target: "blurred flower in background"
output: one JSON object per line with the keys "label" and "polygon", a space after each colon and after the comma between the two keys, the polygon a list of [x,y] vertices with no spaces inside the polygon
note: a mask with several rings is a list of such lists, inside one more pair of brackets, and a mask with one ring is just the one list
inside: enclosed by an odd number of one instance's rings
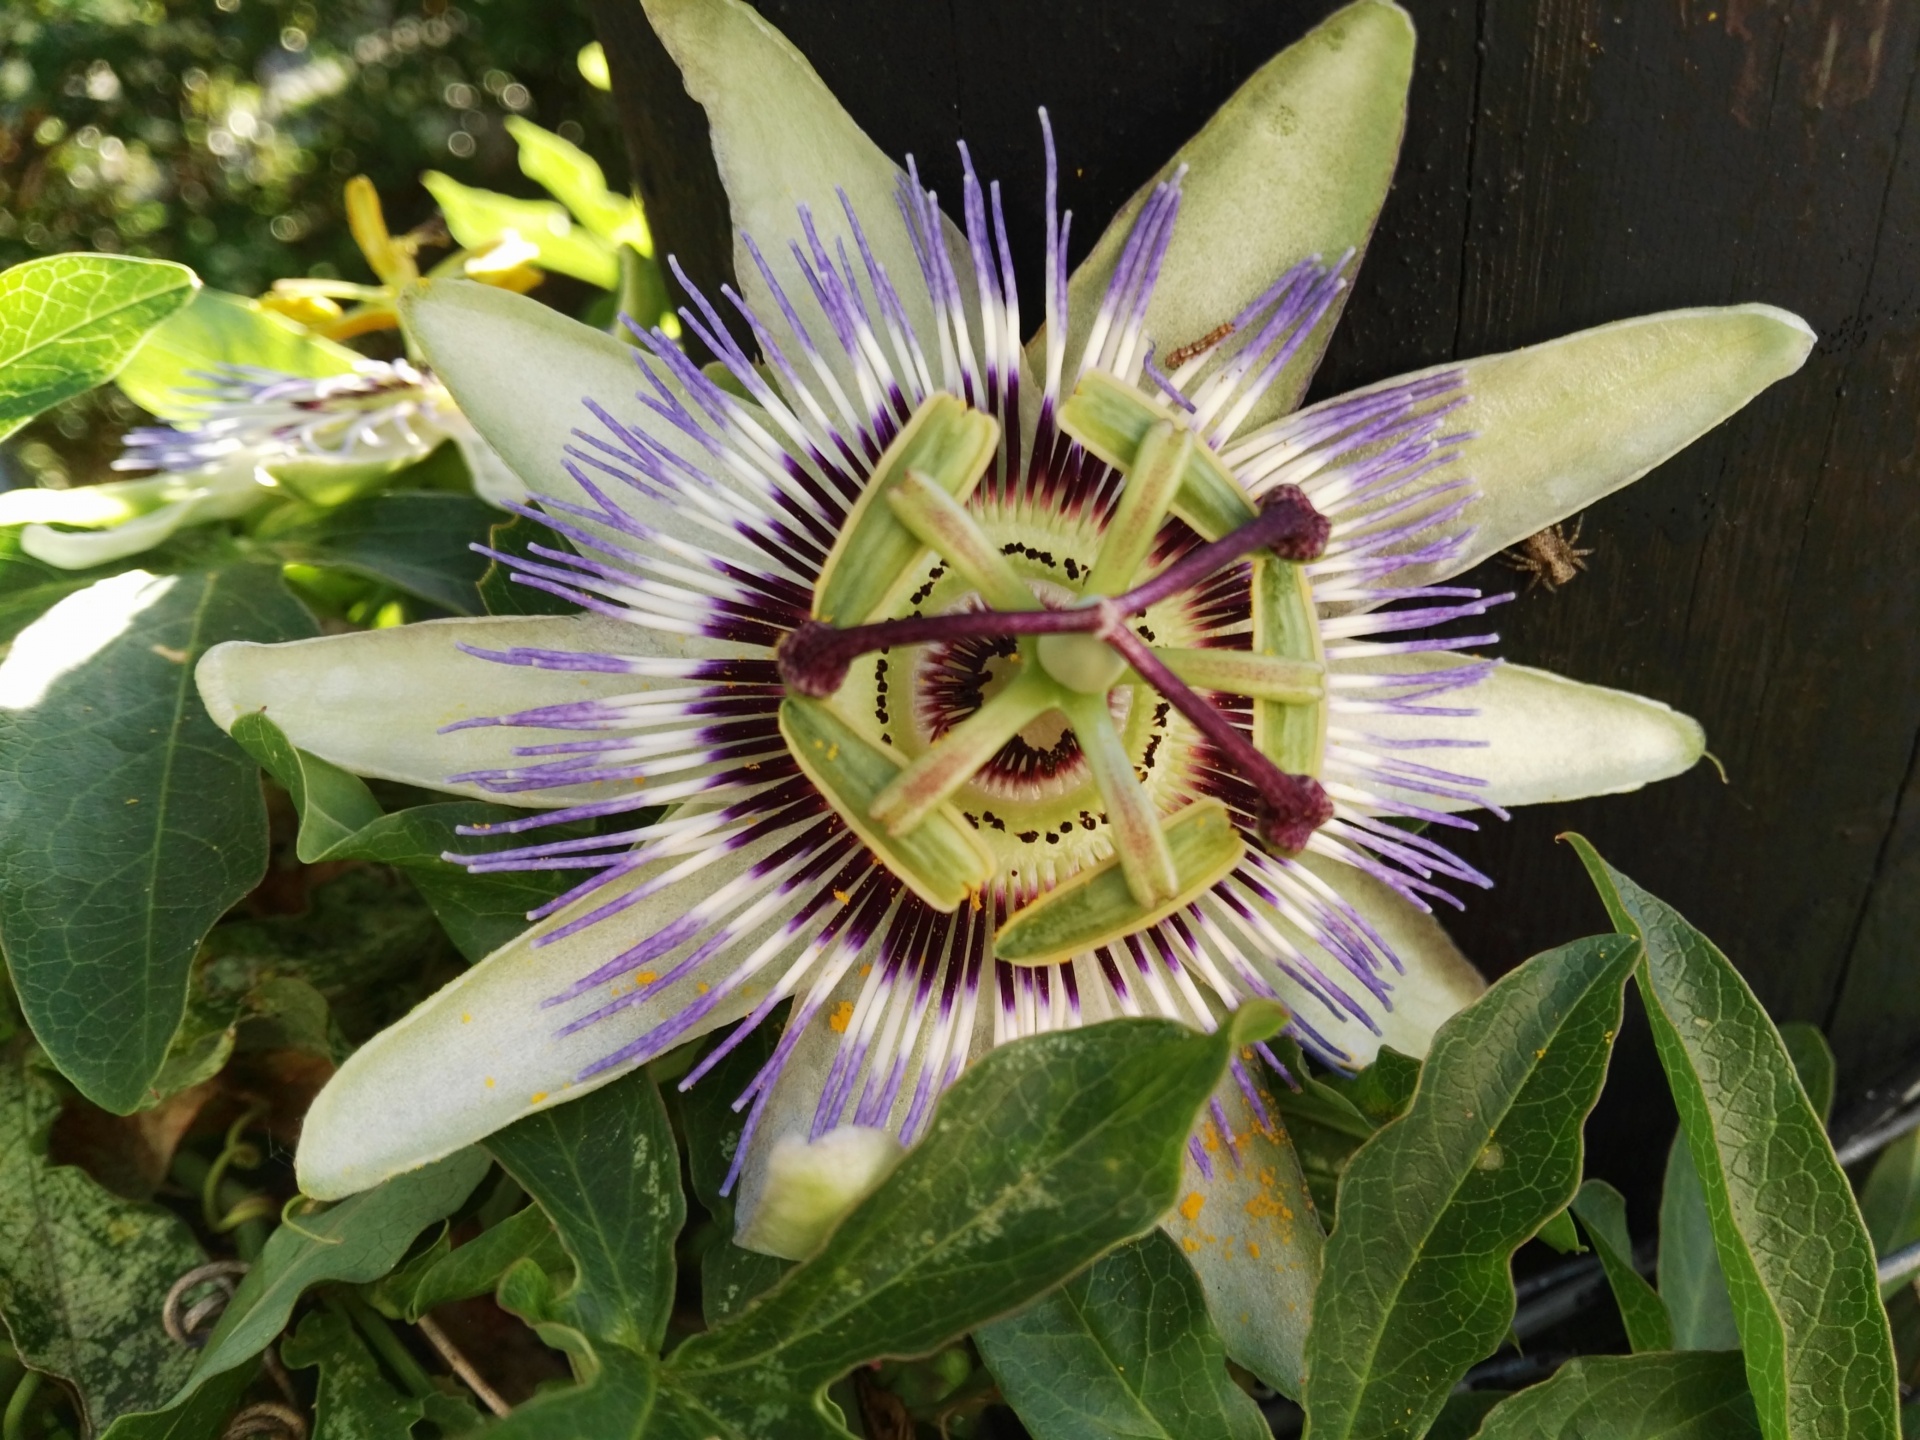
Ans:
{"label": "blurred flower in background", "polygon": [[[529,202],[545,223],[566,212],[545,195],[507,124],[522,116],[603,164],[624,191],[625,167],[609,98],[582,71],[593,30],[581,4],[532,7],[482,0],[11,0],[0,6],[0,269],[39,255],[77,250],[159,256],[189,264],[211,288],[253,296],[290,279],[268,302],[308,324],[325,319],[326,291],[380,279],[370,274],[352,236],[342,190],[353,175],[365,174],[390,207],[396,232],[436,226],[444,204],[457,244],[476,244],[465,196],[475,189]],[[125,396],[108,387],[55,409],[0,449],[0,486],[81,484],[107,478],[120,431],[146,418]],[[571,265],[564,239],[547,232],[523,237],[563,258],[542,257],[552,280],[541,297],[577,314],[598,300],[610,319],[616,282],[612,245],[574,245]],[[398,344],[377,339],[365,348],[379,358],[399,358]]]}

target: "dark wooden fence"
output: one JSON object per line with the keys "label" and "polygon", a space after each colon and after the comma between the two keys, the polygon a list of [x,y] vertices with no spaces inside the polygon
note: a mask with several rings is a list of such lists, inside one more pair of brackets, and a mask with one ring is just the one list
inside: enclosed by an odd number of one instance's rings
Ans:
{"label": "dark wooden fence", "polygon": [[[1462,848],[1500,883],[1450,928],[1489,973],[1605,923],[1558,831],[1574,828],[1720,941],[1777,1018],[1819,1022],[1838,1051],[1843,1106],[1920,1048],[1920,777],[1920,592],[1912,576],[1920,535],[1920,132],[1915,85],[1920,6],[1905,0],[1405,0],[1420,30],[1420,55],[1398,179],[1317,393],[1665,307],[1765,300],[1800,312],[1822,337],[1807,366],[1717,432],[1585,517],[1592,570],[1559,594],[1529,593],[1501,613],[1505,656],[1664,699],[1702,719],[1729,783],[1707,767],[1638,795],[1524,811]],[[1335,7],[1317,0],[758,0],[887,152],[916,154],[943,194],[959,193],[953,144],[964,132],[983,173],[1003,178],[1035,314],[1041,166],[1034,107],[1051,107],[1083,248],[1115,209],[1253,68]],[[725,211],[697,145],[700,122],[630,0],[596,0],[648,205],[663,239],[709,279],[725,264]],[[1672,1122],[1645,1040],[1629,1035],[1608,1101],[1592,1127],[1593,1167],[1626,1181],[1646,1206]],[[1475,577],[1487,588],[1512,588],[1512,573],[1491,565]]]}

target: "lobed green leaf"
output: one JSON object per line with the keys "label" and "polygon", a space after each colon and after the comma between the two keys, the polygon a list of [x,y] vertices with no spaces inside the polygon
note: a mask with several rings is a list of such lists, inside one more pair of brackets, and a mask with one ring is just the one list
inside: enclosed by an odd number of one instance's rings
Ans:
{"label": "lobed green leaf", "polygon": [[0,272],[0,439],[4,439],[45,409],[112,379],[152,327],[188,303],[200,282],[190,269],[168,261],[93,254],[63,254],[27,261]]}
{"label": "lobed green leaf", "polygon": [[1621,1357],[1595,1356],[1576,1358],[1547,1380],[1505,1400],[1486,1415],[1475,1440],[1758,1440],[1761,1432],[1738,1357],[1697,1352],[1664,1352]]}
{"label": "lobed green leaf", "polygon": [[1638,948],[1617,936],[1581,940],[1529,960],[1440,1027],[1408,1110],[1365,1143],[1346,1166],[1307,1347],[1306,1409],[1316,1438],[1420,1436],[1468,1367],[1497,1346],[1512,1322],[1515,1300],[1509,1268],[1510,1255],[1570,1201],[1579,1182],[1583,1123],[1601,1088],[1619,1022],[1624,985]]}
{"label": "lobed green leaf", "polygon": [[1581,1187],[1571,1207],[1601,1260],[1627,1332],[1631,1348],[1636,1352],[1665,1351],[1674,1348],[1672,1323],[1661,1297],[1638,1271],[1626,1222],[1625,1202],[1619,1191],[1602,1180],[1587,1180]]}
{"label": "lobed green leaf", "polygon": [[488,1138],[486,1147],[546,1211],[576,1269],[576,1282],[555,1307],[554,1317],[597,1341],[649,1356],[663,1345],[673,1302],[675,1278],[674,1245],[685,1216],[677,1149],[657,1087],[643,1068],[574,1101],[529,1115]]}
{"label": "lobed green leaf", "polygon": [[1619,931],[1640,938],[1646,954],[1637,978],[1705,1202],[1763,1432],[1771,1440],[1817,1436],[1895,1436],[1899,1427],[1896,1376],[1887,1317],[1879,1301],[1874,1252],[1853,1196],[1783,1041],[1748,986],[1722,953],[1673,910],[1605,863],[1583,838],[1570,836]]}
{"label": "lobed green leaf", "polygon": [[1199,1281],[1175,1242],[1158,1231],[1107,1255],[1025,1309],[977,1329],[973,1338],[1003,1394],[1036,1440],[1101,1440],[1116,1435],[1185,1440],[1262,1440],[1271,1433],[1254,1402],[1228,1377],[1223,1346],[1210,1321]]}
{"label": "lobed green leaf", "polygon": [[1034,1297],[1107,1249],[1152,1227],[1177,1196],[1185,1138],[1235,1048],[1271,1031],[1279,1021],[1277,1007],[1254,1001],[1212,1036],[1161,1020],[1123,1020],[1023,1040],[988,1053],[942,1098],[926,1136],[828,1238],[822,1249],[741,1314],[682,1345],[665,1368],[672,1383],[748,1435],[838,1434],[824,1420],[822,1390],[834,1378],[867,1359],[928,1353],[955,1336]]}
{"label": "lobed green leaf", "polygon": [[114,1196],[78,1168],[48,1163],[47,1135],[62,1105],[59,1088],[17,1044],[0,1065],[0,1310],[15,1351],[25,1364],[71,1383],[86,1427],[96,1433],[120,1416],[156,1411],[191,1369],[191,1355],[172,1342],[157,1321],[173,1281],[206,1259],[185,1223],[163,1210]]}
{"label": "lobed green leaf", "polygon": [[213,922],[259,881],[266,864],[266,817],[255,766],[208,717],[194,688],[194,664],[211,645],[230,639],[279,640],[311,634],[311,621],[268,566],[238,565],[166,577],[132,570],[69,596],[22,632],[0,665],[0,751],[7,755],[10,782],[0,790],[0,938],[26,1018],[51,1059],[91,1101],[123,1114],[143,1104],[182,1018],[192,957]]}
{"label": "lobed green leaf", "polygon": [[350,1198],[318,1214],[304,1216],[276,1228],[226,1308],[177,1400],[182,1399],[203,1383],[257,1355],[280,1334],[303,1290],[326,1281],[368,1282],[380,1278],[397,1263],[423,1228],[457,1210],[479,1183],[490,1165],[484,1152],[470,1148]]}
{"label": "lobed green leaf", "polygon": [[332,1308],[307,1314],[292,1337],[281,1345],[281,1359],[291,1369],[319,1368],[314,1407],[314,1440],[411,1440],[412,1427],[425,1411],[420,1399],[405,1395],[387,1380],[376,1360],[343,1312]]}

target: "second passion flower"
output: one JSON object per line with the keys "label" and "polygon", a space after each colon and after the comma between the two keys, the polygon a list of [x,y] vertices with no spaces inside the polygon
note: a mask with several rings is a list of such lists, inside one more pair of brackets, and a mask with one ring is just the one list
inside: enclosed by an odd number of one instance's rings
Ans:
{"label": "second passion flower", "polygon": [[[1478,984],[1426,911],[1482,878],[1441,843],[1464,811],[1627,789],[1687,768],[1702,753],[1699,727],[1655,702],[1481,659],[1483,597],[1449,578],[1631,480],[1801,363],[1810,337],[1797,319],[1761,306],[1662,315],[1374,386],[1291,415],[1384,193],[1402,118],[1411,33],[1397,8],[1362,0],[1269,64],[1122,214],[1072,276],[1048,158],[1045,325],[1025,347],[999,192],[966,166],[957,226],[861,134],[790,46],[736,0],[677,0],[648,8],[708,117],[740,237],[740,291],[695,300],[683,322],[720,360],[703,370],[658,332],[632,350],[520,297],[437,281],[406,301],[407,326],[471,420],[537,496],[534,514],[567,541],[502,561],[581,615],[449,621],[274,647],[221,645],[201,665],[201,690],[219,721],[262,710],[300,746],[357,772],[506,800],[538,812],[489,830],[510,847],[456,857],[475,871],[582,870],[533,928],[358,1051],[313,1106],[300,1145],[301,1184],[321,1198],[352,1193],[738,1020],[687,1082],[789,1006],[772,1058],[740,1100],[749,1117],[733,1166],[752,1193],[827,1156],[849,1189],[916,1133],[969,1056],[1005,1039],[1122,1014],[1159,1013],[1204,1026],[1250,995],[1281,998],[1302,1044],[1332,1061],[1365,1060],[1385,1035],[1412,1051]],[[805,1248],[807,1230],[761,1225],[768,1249]]]}

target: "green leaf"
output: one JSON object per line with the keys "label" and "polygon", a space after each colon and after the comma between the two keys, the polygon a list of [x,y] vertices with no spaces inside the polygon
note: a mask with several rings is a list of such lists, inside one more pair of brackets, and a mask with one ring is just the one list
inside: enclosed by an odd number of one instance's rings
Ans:
{"label": "green leaf", "polygon": [[1530,959],[1445,1023],[1436,1035],[1410,1108],[1363,1145],[1346,1166],[1308,1341],[1307,1408],[1317,1437],[1418,1436],[1468,1367],[1496,1347],[1510,1326],[1516,1304],[1508,1265],[1513,1252],[1571,1200],[1579,1181],[1584,1119],[1599,1094],[1619,1023],[1624,983],[1638,948],[1614,935],[1585,939]]}
{"label": "green leaf", "polygon": [[644,1355],[656,1353],[664,1341],[674,1295],[674,1243],[685,1217],[677,1150],[659,1092],[643,1069],[571,1102],[529,1115],[488,1138],[487,1148],[544,1209],[576,1267],[577,1283],[559,1300],[556,1316],[594,1339]]}
{"label": "green leaf", "polygon": [[652,251],[638,204],[630,197],[611,193],[601,167],[590,155],[564,138],[518,115],[506,117],[505,126],[517,145],[520,170],[562,202],[581,224],[605,242],[631,244],[646,254]]}
{"label": "green leaf", "polygon": [[979,1328],[973,1337],[1002,1392],[1036,1440],[1100,1440],[1116,1435],[1188,1440],[1262,1440],[1271,1433],[1254,1402],[1227,1376],[1224,1347],[1209,1321],[1200,1283],[1173,1240],[1157,1231],[1106,1256],[1024,1310]]}
{"label": "green leaf", "polygon": [[573,882],[566,872],[475,874],[442,858],[448,851],[477,853],[513,845],[513,836],[461,835],[461,827],[490,825],[518,817],[523,812],[477,802],[445,802],[383,815],[369,788],[354,774],[295,747],[263,712],[238,716],[229,733],[288,791],[302,817],[295,852],[304,863],[363,859],[401,868],[420,891],[455,944],[470,962],[479,960],[528,928],[527,913],[559,895]]}
{"label": "green leaf", "polygon": [[1853,1196],[1780,1036],[1747,985],[1723,954],[1673,910],[1606,864],[1582,838],[1570,836],[1618,929],[1641,938],[1646,954],[1637,979],[1705,1198],[1763,1432],[1772,1440],[1816,1434],[1887,1437],[1898,1434],[1897,1389],[1890,1334],[1878,1294],[1874,1252]]}
{"label": "green leaf", "polygon": [[182,1018],[192,955],[213,922],[259,881],[266,863],[266,816],[255,767],[207,716],[193,685],[194,664],[208,647],[229,639],[279,640],[311,634],[311,622],[269,567],[241,566],[162,577],[131,570],[70,596],[21,633],[0,665],[0,753],[6,754],[10,781],[0,792],[0,937],[26,1018],[51,1058],[91,1101],[123,1114],[142,1104]]}
{"label": "green leaf", "polygon": [[[1877,1255],[1882,1256],[1920,1240],[1920,1131],[1911,1131],[1891,1144],[1877,1159],[1859,1195],[1862,1216]],[[1883,1294],[1891,1294],[1909,1282],[1898,1282],[1883,1289]]]}
{"label": "green leaf", "polygon": [[64,254],[28,261],[0,272],[0,440],[50,406],[112,379],[151,327],[188,303],[199,283],[191,270],[172,262],[92,254]]}
{"label": "green leaf", "polygon": [[[578,613],[579,608],[558,596],[512,581],[508,567],[496,559],[489,562],[478,584],[478,590],[485,612],[490,615],[566,615]],[[489,548],[497,552],[531,558],[531,547],[536,544],[564,551],[574,548],[557,532],[525,516],[515,516],[490,528],[488,539]]]}
{"label": "green leaf", "polygon": [[440,1305],[493,1292],[506,1272],[522,1259],[531,1258],[549,1273],[566,1269],[569,1261],[550,1220],[539,1205],[531,1204],[467,1242],[434,1258],[405,1287],[406,1294],[396,1297],[399,1316],[410,1323]]}
{"label": "green leaf", "polygon": [[546,1392],[521,1405],[508,1416],[476,1434],[487,1440],[642,1440],[733,1440],[732,1432],[710,1422],[701,1425],[694,1415],[676,1406],[676,1415],[662,1415],[656,1406],[657,1374],[651,1361],[614,1347],[604,1352],[591,1352],[590,1373],[579,1386]]}
{"label": "green leaf", "polygon": [[203,287],[192,294],[191,300],[148,332],[117,377],[119,388],[138,404],[171,423],[189,423],[200,417],[209,379],[227,367],[257,367],[307,379],[350,373],[359,357],[348,348],[314,334],[296,322],[266,309],[257,300]]}
{"label": "green leaf", "polygon": [[229,1371],[199,1387],[190,1397],[160,1410],[122,1414],[101,1435],[100,1440],[215,1440],[223,1434],[225,1424],[254,1378],[257,1367],[241,1366]]}
{"label": "green leaf", "polygon": [[1830,1046],[1817,1027],[1805,1022],[1790,1022],[1779,1027],[1779,1034],[1810,1101],[1824,1128],[1830,1119],[1836,1084],[1836,1061]]}
{"label": "green leaf", "polygon": [[1684,1132],[1677,1134],[1670,1147],[1662,1194],[1657,1275],[1659,1294],[1671,1317],[1674,1347],[1683,1350],[1737,1350],[1740,1339],[1704,1193]]}
{"label": "green leaf", "polygon": [[483,1151],[467,1149],[344,1201],[316,1215],[306,1215],[276,1228],[234,1295],[187,1382],[187,1391],[259,1353],[280,1334],[303,1290],[326,1281],[371,1282],[393,1268],[422,1229],[456,1210],[479,1183],[490,1163]]}
{"label": "green leaf", "polygon": [[[1582,1357],[1567,1363],[1550,1379],[1505,1400],[1486,1415],[1476,1440],[1750,1440],[1758,1440],[1761,1432],[1738,1356],[1693,1352],[1672,1352],[1621,1357]],[[1836,1429],[1808,1433],[1845,1433]]]}
{"label": "green leaf", "polygon": [[1535,1238],[1561,1254],[1578,1254],[1584,1249],[1570,1211],[1564,1210],[1557,1213],[1543,1225]]}
{"label": "green leaf", "polygon": [[393,585],[456,615],[483,613],[477,585],[491,563],[470,547],[486,541],[500,511],[472,496],[401,491],[365,497],[337,507],[299,525],[274,531],[270,540],[286,560],[340,568]]}
{"label": "green leaf", "polygon": [[1485,1415],[1508,1396],[1508,1392],[1486,1390],[1456,1391],[1449,1398],[1422,1440],[1473,1440]]}
{"label": "green leaf", "polygon": [[330,1309],[308,1314],[291,1339],[283,1343],[280,1357],[291,1370],[319,1367],[313,1440],[410,1440],[413,1423],[424,1413],[421,1400],[403,1394],[387,1380],[379,1365],[344,1313]]}
{"label": "green leaf", "polygon": [[1251,1001],[1212,1036],[1163,1020],[1127,1019],[1021,1040],[986,1054],[940,1101],[927,1134],[809,1258],[742,1314],[683,1344],[666,1367],[676,1385],[749,1435],[839,1434],[825,1423],[822,1390],[836,1376],[872,1357],[921,1355],[1059,1282],[1106,1249],[1151,1227],[1177,1197],[1185,1139],[1234,1051],[1277,1028],[1278,1007]]}
{"label": "green leaf", "polygon": [[[701,1262],[702,1313],[709,1326],[717,1325],[775,1284],[791,1267],[792,1263],[733,1244],[736,1227],[734,1196],[719,1193],[740,1143],[746,1115],[732,1105],[771,1057],[787,1017],[778,1011],[749,1034],[697,1084],[676,1096],[681,1128],[686,1140],[690,1185],[721,1237],[703,1252]],[[720,1044],[725,1037],[716,1036],[711,1044]]]}
{"label": "green leaf", "polygon": [[575,277],[606,290],[614,289],[619,279],[618,265],[612,246],[584,228],[576,227],[564,206],[552,201],[523,200],[464,185],[439,172],[427,171],[420,179],[439,205],[450,233],[466,249],[488,250],[511,232],[538,250],[536,263],[542,268]]}
{"label": "green leaf", "polygon": [[123,1414],[156,1411],[191,1369],[192,1356],[167,1337],[157,1318],[175,1279],[206,1259],[185,1223],[164,1210],[115,1197],[76,1167],[51,1165],[46,1158],[47,1134],[62,1106],[55,1082],[16,1046],[0,1066],[0,1311],[18,1356],[28,1365],[71,1382],[88,1430],[96,1432]]}
{"label": "green leaf", "polygon": [[26,553],[21,547],[23,525],[0,527],[0,645],[12,640],[27,626],[62,599],[114,573],[115,567],[103,566],[78,571],[59,568]]}
{"label": "green leaf", "polygon": [[1625,1326],[1631,1347],[1636,1352],[1673,1350],[1673,1327],[1664,1302],[1635,1266],[1632,1243],[1627,1229],[1625,1203],[1619,1191],[1602,1180],[1586,1180],[1571,1206],[1601,1259]]}

